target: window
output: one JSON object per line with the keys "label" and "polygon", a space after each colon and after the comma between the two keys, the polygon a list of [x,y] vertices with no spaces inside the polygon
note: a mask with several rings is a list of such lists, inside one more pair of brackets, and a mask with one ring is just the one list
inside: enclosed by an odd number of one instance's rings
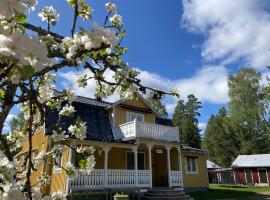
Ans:
{"label": "window", "polygon": [[62,153],[61,153],[57,155],[56,155],[55,159],[54,168],[54,172],[58,172],[61,171],[61,166],[58,165],[62,165]]}
{"label": "window", "polygon": [[186,173],[189,174],[198,174],[198,157],[186,157]]}
{"label": "window", "polygon": [[[127,152],[127,160],[126,158],[127,164],[127,169],[135,169],[134,162],[134,153],[132,152]],[[138,152],[138,170],[144,170],[145,161],[144,154],[143,152]]]}
{"label": "window", "polygon": [[144,115],[142,114],[131,112],[127,112],[127,121],[126,119],[127,122],[134,121],[136,119],[138,121],[143,122],[144,120]]}

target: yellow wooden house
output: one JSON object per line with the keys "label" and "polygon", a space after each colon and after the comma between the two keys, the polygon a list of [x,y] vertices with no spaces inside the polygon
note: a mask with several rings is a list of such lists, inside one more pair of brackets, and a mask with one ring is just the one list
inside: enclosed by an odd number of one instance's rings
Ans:
{"label": "yellow wooden house", "polygon": [[[49,162],[38,166],[37,171],[34,171],[31,178],[32,184],[37,183],[37,178],[40,173],[45,172],[51,176],[51,184],[41,190],[44,194],[48,194],[59,191],[64,191],[67,195],[86,194],[106,194],[117,191],[140,192],[144,192],[151,188],[183,188],[188,191],[193,190],[206,190],[208,187],[208,177],[206,164],[207,154],[205,151],[181,145],[178,128],[172,126],[171,120],[162,118],[150,105],[142,96],[135,100],[122,100],[112,103],[106,102],[99,100],[82,97],[77,97],[73,103],[76,110],[75,115],[80,117],[83,121],[87,122],[87,134],[85,140],[70,139],[69,141],[71,146],[84,145],[89,145],[95,147],[95,154],[96,164],[94,169],[89,175],[82,171],[75,179],[71,180],[66,176],[65,171]],[[41,151],[48,151],[50,140],[44,124],[33,136],[33,147],[36,154]],[[67,147],[63,150],[62,156],[59,159],[63,166],[68,162],[78,165],[76,157],[71,149]],[[18,158],[23,163],[28,150],[28,141],[26,141]]]}

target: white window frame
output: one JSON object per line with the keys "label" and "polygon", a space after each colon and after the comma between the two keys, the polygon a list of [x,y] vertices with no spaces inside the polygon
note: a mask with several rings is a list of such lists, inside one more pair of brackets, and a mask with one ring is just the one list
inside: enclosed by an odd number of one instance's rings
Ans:
{"label": "white window frame", "polygon": [[[198,159],[200,158],[196,157],[193,157],[189,156],[191,157],[186,157],[185,159],[186,173],[187,174],[193,175],[191,174],[195,175],[199,174],[198,169],[199,168],[198,163]],[[188,159],[191,158],[195,159],[195,163],[196,171],[188,171]]]}
{"label": "white window frame", "polygon": [[144,122],[144,114],[142,114],[140,113],[127,111],[126,114],[126,122],[130,122],[129,119],[129,117],[131,114],[137,116],[141,116],[142,118],[142,122]]}
{"label": "white window frame", "polygon": [[[258,173],[259,184],[269,184],[268,175],[267,168],[259,168],[257,169]],[[260,175],[259,171],[261,170],[265,170],[266,173],[267,183],[261,183]]]}
{"label": "white window frame", "polygon": [[[146,170],[146,159],[145,152],[143,151],[137,151],[137,154],[143,154],[144,158],[144,170]],[[126,156],[125,154],[126,158],[125,161],[126,159],[125,166],[126,164],[125,168],[127,169],[127,161],[128,163],[127,158],[128,153],[133,153],[134,155],[134,152],[132,151],[126,151]]]}
{"label": "white window frame", "polygon": [[[56,173],[60,173],[62,169],[60,166],[56,165],[55,164],[54,162],[53,168],[53,172]],[[61,162],[60,164],[62,167],[63,163],[63,153],[61,153]]]}

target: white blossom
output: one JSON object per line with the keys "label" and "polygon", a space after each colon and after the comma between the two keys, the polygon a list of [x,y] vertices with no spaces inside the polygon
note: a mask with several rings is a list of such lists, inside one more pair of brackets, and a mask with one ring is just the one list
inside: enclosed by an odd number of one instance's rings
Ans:
{"label": "white blossom", "polygon": [[89,155],[94,153],[95,152],[95,148],[91,146],[80,146],[82,147],[77,147],[76,151],[79,153],[81,153],[85,154],[85,153]]}
{"label": "white blossom", "polygon": [[[87,3],[85,0],[77,0],[78,7],[79,17],[80,15],[83,19],[84,20],[88,19],[88,18],[92,17],[92,13],[93,11],[91,7]],[[74,8],[76,4],[75,0],[67,0],[68,4],[72,7]]]}
{"label": "white blossom", "polygon": [[39,88],[39,102],[44,103],[45,103],[52,100],[52,98],[56,96],[56,88],[54,84],[53,84],[51,79],[52,79],[51,75],[47,74],[44,77],[42,84]]}
{"label": "white blossom", "polygon": [[65,116],[71,116],[75,111],[74,107],[72,105],[66,104],[59,113],[60,115]]}
{"label": "white blossom", "polygon": [[9,184],[11,185],[6,185],[4,188],[3,200],[24,200],[26,199],[24,195],[21,191],[21,189],[20,185],[16,184]]}
{"label": "white blossom", "polygon": [[96,164],[96,163],[94,155],[90,155],[86,160],[86,169],[84,170],[86,170],[88,174],[90,174],[94,168],[94,167]]}
{"label": "white blossom", "polygon": [[15,144],[14,147],[16,149],[20,148],[23,145],[25,136],[23,132],[19,130],[15,129],[8,135],[8,139],[10,142]]}
{"label": "white blossom", "polygon": [[57,131],[54,130],[52,135],[49,136],[53,141],[54,142],[56,143],[61,141],[67,138],[69,136],[64,134],[66,133],[64,132],[60,130],[60,131],[61,132]]}
{"label": "white blossom", "polygon": [[122,17],[118,14],[114,14],[113,16],[109,18],[110,22],[114,24],[122,24]]}
{"label": "white blossom", "polygon": [[38,177],[38,180],[42,186],[45,186],[50,184],[51,182],[51,177],[47,174],[43,173],[39,175],[41,176]]}
{"label": "white blossom", "polygon": [[[64,145],[62,144],[58,144],[54,145],[54,146],[50,153],[51,153],[54,159],[58,157],[60,155],[62,155],[64,149]],[[59,164],[61,163],[56,163]]]}
{"label": "white blossom", "polygon": [[51,198],[53,200],[66,200],[66,198],[65,194],[61,191],[57,191],[57,192],[52,193]]}
{"label": "white blossom", "polygon": [[74,90],[66,90],[64,94],[65,94],[65,100],[66,100],[70,103],[72,103],[76,97],[75,92]]}
{"label": "white blossom", "polygon": [[20,13],[24,13],[25,11],[25,6],[21,1],[15,0],[1,0],[0,13],[0,20],[5,19],[9,19],[15,16],[15,11]]}
{"label": "white blossom", "polygon": [[40,200],[42,196],[42,194],[40,190],[40,188],[36,187],[35,186],[32,190],[32,196],[33,200]]}
{"label": "white blossom", "polygon": [[76,169],[73,164],[72,165],[69,161],[65,166],[65,170],[67,175],[69,178],[73,178],[77,176],[78,174],[78,170],[76,170]]}
{"label": "white blossom", "polygon": [[[37,36],[33,37],[30,37],[26,35],[19,32],[16,32],[10,35],[6,33],[0,31],[0,56],[12,56],[15,60],[16,58],[17,63],[16,63],[18,67],[22,68],[26,66],[32,66],[36,72],[38,72],[45,68],[45,67],[50,66],[54,63],[54,59],[48,58],[47,56],[48,52],[46,47],[42,44],[40,42],[38,37]],[[18,83],[18,81],[21,77],[20,78],[20,73],[17,72],[19,71],[13,71],[11,80],[15,83]]]}
{"label": "white blossom", "polygon": [[105,6],[108,12],[109,11],[115,11],[117,9],[115,4],[110,2],[109,2],[105,4]]}
{"label": "white blossom", "polygon": [[87,86],[87,79],[88,81],[87,76],[85,73],[85,75],[81,75],[76,81],[76,82],[78,86],[79,87],[83,87],[83,88]]}
{"label": "white blossom", "polygon": [[78,123],[74,124],[76,125],[70,125],[68,129],[68,131],[78,139],[79,139],[83,140],[86,136],[86,132],[87,128],[86,126],[86,122],[80,122]]}
{"label": "white blossom", "polygon": [[37,166],[43,163],[47,160],[48,156],[48,154],[44,151],[40,151],[37,156],[33,157],[33,160],[34,166]]}
{"label": "white blossom", "polygon": [[84,50],[88,50],[89,51],[101,47],[102,43],[103,43],[112,47],[116,46],[118,43],[115,31],[112,30],[107,28],[101,27],[100,27],[96,24],[93,25],[93,30],[91,31],[87,31],[85,30],[75,34],[73,38],[69,37],[64,38],[62,41],[63,48],[68,50],[68,53],[67,53],[65,58],[70,59],[75,56],[77,52]]}
{"label": "white blossom", "polygon": [[38,15],[41,19],[42,21],[46,21],[53,25],[55,25],[56,22],[59,21],[59,15],[55,9],[54,10],[53,6],[48,6],[42,9],[41,10],[39,14],[38,12]]}

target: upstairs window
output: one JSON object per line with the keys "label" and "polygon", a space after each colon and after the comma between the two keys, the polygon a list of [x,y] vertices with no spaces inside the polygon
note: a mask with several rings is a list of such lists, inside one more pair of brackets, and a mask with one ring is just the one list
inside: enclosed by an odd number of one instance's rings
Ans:
{"label": "upstairs window", "polygon": [[127,122],[134,121],[136,118],[137,121],[144,122],[144,115],[139,113],[129,112],[127,112],[126,120]]}
{"label": "upstairs window", "polygon": [[198,157],[186,157],[186,173],[189,174],[198,174]]}

